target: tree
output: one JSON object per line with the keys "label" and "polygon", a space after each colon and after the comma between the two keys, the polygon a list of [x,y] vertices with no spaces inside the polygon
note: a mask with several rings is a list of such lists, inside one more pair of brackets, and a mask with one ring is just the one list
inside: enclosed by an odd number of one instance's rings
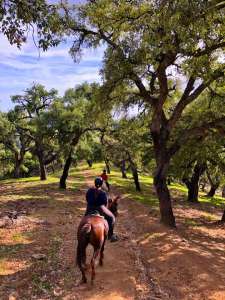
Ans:
{"label": "tree", "polygon": [[36,35],[38,39],[38,46],[44,50],[47,50],[49,47],[58,45],[60,41],[60,28],[59,17],[57,13],[56,6],[47,4],[46,0],[34,0],[24,1],[2,0],[0,3],[0,30],[7,38],[11,44],[15,44],[19,49],[22,44],[26,42],[27,36],[29,32],[32,32],[33,36]]}
{"label": "tree", "polygon": [[48,110],[53,101],[54,101],[58,92],[54,89],[47,91],[43,86],[39,84],[35,84],[30,88],[25,91],[24,95],[16,95],[11,97],[13,101],[16,105],[14,110],[10,112],[11,120],[14,124],[14,126],[33,142],[33,152],[37,157],[39,162],[40,174],[40,180],[46,180],[46,168],[45,166],[47,162],[45,159],[50,150],[54,157],[54,152],[51,146],[51,140],[54,138],[55,132],[49,125],[48,114]]}
{"label": "tree", "polygon": [[24,160],[25,155],[28,150],[29,150],[30,140],[23,131],[15,127],[9,118],[10,114],[5,114],[1,113],[0,116],[0,143],[4,144],[4,145],[8,150],[12,152],[14,165],[13,176],[15,178],[19,178],[21,175],[22,167]]}
{"label": "tree", "polygon": [[207,197],[214,197],[216,191],[219,187],[221,180],[220,171],[218,166],[216,166],[212,165],[210,169],[208,165],[208,167],[206,173],[207,173],[207,177],[209,181],[210,185],[210,189],[207,195]]}
{"label": "tree", "polygon": [[[172,157],[188,139],[194,135],[205,136],[212,127],[219,131],[224,125],[225,116],[218,115],[209,122],[199,121],[198,126],[182,130],[177,139],[173,140],[172,135],[184,112],[191,103],[198,101],[198,97],[216,81],[221,81],[224,77],[224,65],[223,60],[218,59],[225,46],[224,33],[224,6],[222,1],[147,1],[113,1],[98,0],[87,2],[76,11],[64,6],[64,22],[67,29],[67,34],[74,38],[74,42],[70,51],[76,60],[82,53],[82,47],[95,47],[103,42],[107,45],[102,72],[105,84],[104,92],[108,99],[113,100],[115,90],[124,90],[123,104],[127,99],[128,94],[130,99],[127,103],[142,103],[146,109],[152,109],[150,131],[153,139],[156,168],[154,175],[154,185],[160,202],[161,221],[166,225],[175,226],[175,220],[172,209],[170,195],[167,185],[167,174]],[[183,83],[184,87],[180,97],[172,97],[178,88],[178,80],[182,75],[184,79]]]}
{"label": "tree", "polygon": [[128,118],[124,117],[118,120],[113,120],[103,133],[101,140],[104,147],[104,150],[111,159],[111,160],[115,165],[123,167],[122,174],[123,178],[126,178],[124,172],[124,164],[127,163],[132,173],[133,178],[136,190],[140,192],[141,188],[139,180],[139,170],[143,168],[143,156],[145,152],[146,148],[146,142],[144,138],[147,130],[147,127],[144,118]]}
{"label": "tree", "polygon": [[57,133],[58,142],[63,153],[65,158],[65,162],[62,175],[61,175],[59,187],[65,189],[66,187],[66,182],[69,172],[70,167],[73,161],[74,151],[84,134],[90,131],[96,130],[96,116],[93,112],[93,107],[95,103],[93,96],[96,85],[89,85],[86,83],[76,87],[77,88],[67,90],[63,98],[56,101],[52,107],[49,118],[51,125]]}

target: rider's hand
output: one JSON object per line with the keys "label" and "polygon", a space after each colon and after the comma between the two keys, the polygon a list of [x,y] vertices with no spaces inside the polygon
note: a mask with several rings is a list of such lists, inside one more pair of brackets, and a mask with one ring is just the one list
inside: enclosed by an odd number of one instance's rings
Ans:
{"label": "rider's hand", "polygon": [[104,205],[103,205],[101,206],[100,206],[104,214],[105,213],[107,215],[112,217],[114,222],[115,222],[115,217],[113,213]]}

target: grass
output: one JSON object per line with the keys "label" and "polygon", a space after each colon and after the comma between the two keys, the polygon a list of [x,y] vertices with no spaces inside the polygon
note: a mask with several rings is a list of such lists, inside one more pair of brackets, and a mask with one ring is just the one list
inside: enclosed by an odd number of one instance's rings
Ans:
{"label": "grass", "polygon": [[[152,188],[153,180],[150,176],[142,175],[139,176],[140,181],[142,190],[141,192],[136,192],[131,173],[127,172],[127,179],[125,179],[121,177],[121,173],[118,169],[112,168],[111,172],[109,175],[109,180],[110,184],[116,187],[119,191],[123,193],[124,196],[136,201],[149,205],[153,207],[158,207],[158,200],[156,196],[152,193]],[[91,169],[93,175],[93,179],[101,173],[104,167],[104,163],[95,163]]]}
{"label": "grass", "polygon": [[[153,184],[153,178],[147,174],[142,174],[138,176],[140,181],[142,192],[136,192],[131,173],[127,172],[127,179],[121,178],[121,173],[118,169],[112,168],[111,173],[109,176],[109,182],[125,195],[124,196],[141,203],[146,204],[152,207],[158,208],[158,199],[153,191],[154,191]],[[67,181],[67,187],[70,189],[78,189],[85,182],[85,178],[82,172],[88,169],[92,172],[93,178],[101,174],[102,171],[105,167],[104,163],[97,163],[93,164],[92,168],[89,168],[86,163],[82,163],[74,168],[71,168],[68,180]],[[41,184],[46,185],[55,184],[58,189],[58,185],[60,173],[59,171],[52,175],[49,175],[45,181],[40,181],[39,177],[35,177],[15,179],[8,179],[0,181],[2,184],[17,183],[29,183],[33,186],[37,186]],[[212,198],[205,197],[205,193],[201,192],[199,194],[199,202],[209,204],[215,207],[223,207],[225,202],[223,198],[216,195]],[[185,200],[187,196],[187,189],[184,185],[177,183],[172,183],[169,187],[172,195],[175,194],[179,196],[180,198]],[[31,200],[31,196],[24,194],[23,199]]]}
{"label": "grass", "polygon": [[[8,179],[0,180],[1,184],[22,184],[31,183],[32,187],[40,185],[58,184],[59,182],[60,175],[61,175],[59,171],[54,174],[48,175],[46,180],[40,180],[39,176],[28,177],[24,178],[12,179]],[[84,183],[84,176],[81,175],[82,168],[85,166],[81,167],[83,166],[76,168],[71,168],[68,179],[67,180],[67,184],[68,188],[73,188],[71,189],[77,188],[82,184]],[[27,197],[28,198],[29,196],[24,194],[23,198]]]}
{"label": "grass", "polygon": [[47,177],[47,180],[45,180],[41,181],[39,176],[29,177],[14,179],[7,179],[1,180],[1,183],[5,184],[16,183],[25,183],[27,182],[38,183],[42,182],[40,183],[46,184],[58,182],[59,178],[51,175]]}
{"label": "grass", "polygon": [[19,244],[26,244],[31,243],[31,242],[30,238],[32,234],[30,231],[29,233],[27,232],[23,233],[16,233],[11,236],[12,241]]}
{"label": "grass", "polygon": [[[124,194],[124,196],[139,202],[150,206],[158,209],[158,199],[153,192],[154,189],[153,184],[153,178],[147,174],[139,175],[140,182],[142,191],[140,192],[136,192],[131,173],[127,173],[128,179],[121,178],[121,173],[118,169],[112,168],[111,173],[109,176],[109,182]],[[217,195],[212,198],[205,197],[205,193],[201,192],[199,194],[199,202],[205,204],[203,203],[208,203],[215,207],[223,207],[225,203],[225,199]],[[186,200],[188,191],[184,185],[177,183],[172,183],[169,187],[171,194],[178,194],[180,198]],[[105,167],[104,163],[95,163],[91,169],[94,179],[94,177],[99,175]],[[85,165],[81,165],[80,170],[88,169]]]}

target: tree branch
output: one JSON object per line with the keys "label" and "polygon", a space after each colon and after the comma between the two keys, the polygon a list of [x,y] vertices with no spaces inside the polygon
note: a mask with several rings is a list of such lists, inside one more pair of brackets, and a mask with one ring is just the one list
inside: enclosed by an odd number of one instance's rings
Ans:
{"label": "tree branch", "polygon": [[202,123],[201,126],[194,127],[187,130],[180,135],[177,139],[170,147],[168,150],[169,157],[171,157],[180,149],[182,145],[190,139],[194,137],[199,138],[199,137],[204,138],[210,133],[212,129],[216,129],[220,135],[225,136],[225,116],[222,117],[214,120],[214,121]]}
{"label": "tree branch", "polygon": [[218,71],[215,71],[211,79],[206,82],[201,83],[191,94],[192,89],[193,91],[194,84],[196,79],[192,76],[191,76],[189,80],[182,96],[177,104],[169,121],[168,122],[167,128],[170,132],[173,129],[176,124],[176,123],[182,114],[183,110],[187,107],[186,106],[198,98],[199,95],[214,81],[220,77],[224,76],[224,73],[217,70]]}

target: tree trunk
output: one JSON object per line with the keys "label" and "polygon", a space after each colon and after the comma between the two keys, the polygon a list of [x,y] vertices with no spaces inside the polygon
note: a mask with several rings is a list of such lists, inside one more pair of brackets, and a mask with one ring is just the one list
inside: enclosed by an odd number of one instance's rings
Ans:
{"label": "tree trunk", "polygon": [[183,181],[186,185],[188,189],[188,201],[193,203],[197,203],[198,201],[199,185],[199,181],[201,176],[204,172],[206,168],[206,166],[205,164],[201,164],[197,162],[194,168],[192,176],[190,179],[184,178],[183,177]]}
{"label": "tree trunk", "polygon": [[166,173],[168,168],[169,162],[161,162],[157,167],[154,178],[154,185],[157,195],[159,199],[160,211],[161,215],[161,219],[160,221],[167,226],[174,227],[176,227],[175,218],[173,214],[170,195],[169,190],[167,186],[167,182]]}
{"label": "tree trunk", "polygon": [[209,198],[214,197],[215,193],[219,186],[219,184],[214,184],[216,185],[211,185],[210,191],[208,192],[207,197],[211,197]]}
{"label": "tree trunk", "polygon": [[15,160],[13,175],[14,178],[19,178],[21,175],[21,166],[24,160],[24,158],[26,151],[24,147],[22,147],[19,152],[15,152],[14,158]]}
{"label": "tree trunk", "polygon": [[13,177],[15,178],[19,178],[20,176],[20,169],[23,162],[23,157],[20,156],[19,153],[15,153],[15,158],[14,156],[15,161],[14,166]]}
{"label": "tree trunk", "polygon": [[121,164],[121,168],[122,178],[127,178],[126,171],[125,160],[122,160]]}
{"label": "tree trunk", "polygon": [[45,166],[44,159],[43,151],[41,150],[37,150],[37,155],[39,163],[40,176],[40,180],[45,180],[47,179],[46,170]]}
{"label": "tree trunk", "polygon": [[63,189],[66,189],[66,182],[68,175],[69,171],[72,161],[72,150],[71,150],[67,158],[64,166],[63,173],[60,179],[60,182],[59,187]]}
{"label": "tree trunk", "polygon": [[199,183],[197,178],[194,179],[196,180],[192,180],[188,186],[188,199],[186,199],[190,202],[197,203],[198,201],[199,184],[197,183]]}
{"label": "tree trunk", "polygon": [[210,190],[207,195],[207,197],[212,197],[214,196],[216,191],[218,188],[220,183],[217,177],[217,179],[214,178],[213,180],[212,177],[210,175],[209,170],[206,171],[207,175],[210,185]]}
{"label": "tree trunk", "polygon": [[21,174],[20,170],[22,163],[22,161],[21,160],[17,160],[16,159],[13,173],[13,177],[16,178],[20,178],[20,174]]}
{"label": "tree trunk", "polygon": [[221,219],[221,223],[222,221],[224,224],[225,220],[225,210],[224,211]]}
{"label": "tree trunk", "polygon": [[222,197],[225,198],[225,184],[222,189]]}
{"label": "tree trunk", "polygon": [[92,166],[92,160],[91,159],[87,159],[88,166],[91,168]]}
{"label": "tree trunk", "polygon": [[105,158],[105,163],[106,169],[108,174],[110,174],[110,168],[109,159],[107,158]]}
{"label": "tree trunk", "polygon": [[199,183],[199,187],[201,190],[201,191],[205,192],[206,185],[206,181],[203,181]]}
{"label": "tree trunk", "polygon": [[141,189],[139,179],[138,172],[136,167],[132,162],[131,164],[131,169],[133,177],[136,190],[137,191],[139,191],[140,193]]}

